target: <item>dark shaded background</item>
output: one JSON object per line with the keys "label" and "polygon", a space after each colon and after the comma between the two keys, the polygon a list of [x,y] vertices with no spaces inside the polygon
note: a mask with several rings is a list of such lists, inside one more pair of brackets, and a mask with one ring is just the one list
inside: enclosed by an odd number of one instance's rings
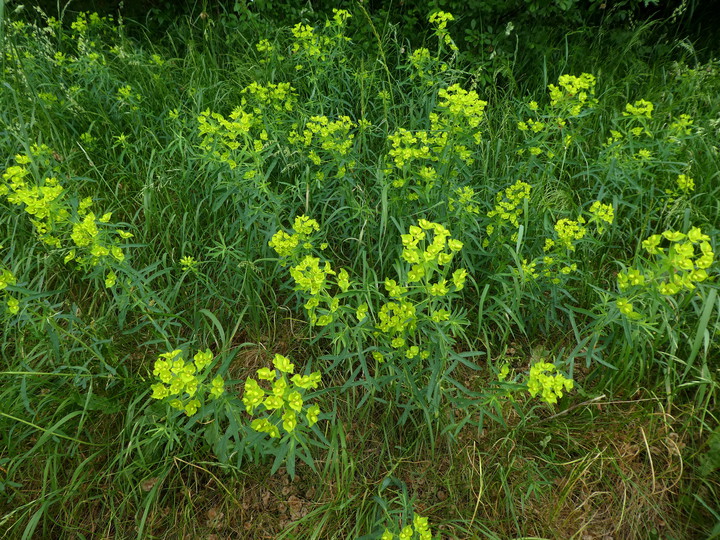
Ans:
{"label": "dark shaded background", "polygon": [[[637,22],[669,17],[680,6],[686,7],[673,22],[676,37],[689,37],[700,47],[716,48],[720,42],[720,0],[659,0],[657,5],[644,6],[644,0],[579,0],[570,10],[564,11],[556,6],[560,0],[361,0],[367,11],[400,25],[407,39],[426,31],[428,14],[440,8],[456,16],[453,33],[460,43],[465,32],[480,30],[497,29],[508,22],[523,22],[526,28],[535,24],[560,31],[572,31],[581,26],[627,27]],[[333,8],[357,9],[358,0],[128,0],[121,2],[114,0],[37,0],[30,2],[11,0],[6,3],[6,11],[22,3],[27,8],[37,5],[48,14],[59,18],[61,12],[65,12],[65,19],[74,19],[74,14],[81,11],[97,12],[102,15],[119,15],[142,24],[151,32],[160,32],[179,16],[198,16],[203,12],[216,16],[224,13],[245,17],[258,17],[279,25],[293,24],[301,20],[316,20],[332,13]]]}

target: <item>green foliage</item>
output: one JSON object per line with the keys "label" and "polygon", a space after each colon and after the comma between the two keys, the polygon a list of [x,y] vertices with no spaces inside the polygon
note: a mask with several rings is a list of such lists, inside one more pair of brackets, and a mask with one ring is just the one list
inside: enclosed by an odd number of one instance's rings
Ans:
{"label": "green foliage", "polygon": [[[663,62],[654,68],[640,53],[598,57],[568,48],[564,63],[553,57],[527,75],[517,68],[516,54],[538,52],[507,24],[472,35],[474,11],[444,11],[455,2],[408,6],[401,14],[422,25],[423,33],[408,39],[362,4],[321,14],[275,3],[292,21],[277,28],[261,17],[272,5],[260,1],[178,22],[163,40],[132,39],[124,22],[88,13],[63,21],[41,15],[34,23],[3,12],[2,147],[0,297],[0,402],[2,524],[14,536],[210,534],[192,489],[212,485],[234,516],[253,487],[288,475],[287,485],[259,497],[267,508],[272,497],[305,482],[321,491],[309,510],[262,525],[279,537],[431,538],[430,523],[443,537],[574,536],[587,525],[558,525],[580,479],[611,446],[612,434],[586,444],[608,400],[630,401],[642,388],[654,396],[639,425],[664,422],[644,445],[650,458],[616,467],[621,477],[591,488],[601,493],[642,481],[628,474],[650,462],[653,484],[636,489],[659,508],[673,508],[668,536],[683,537],[712,530],[694,517],[711,515],[700,502],[717,495],[715,435],[710,435],[696,472],[681,467],[672,484],[653,468],[663,454],[671,471],[684,456],[677,436],[701,448],[693,432],[712,433],[718,386],[717,204],[719,63],[698,61],[685,47],[652,49]],[[512,4],[537,17],[586,22],[581,1]],[[411,464],[432,462],[435,486],[408,491]],[[641,538],[650,526],[627,521],[624,490],[617,536]],[[467,61],[468,46],[499,48],[477,68]],[[506,3],[472,1],[468,7],[499,17]],[[178,504],[192,517],[172,524],[160,509]],[[704,485],[698,503],[663,499],[670,493],[691,493]],[[612,8],[630,16],[646,6],[628,0]],[[84,514],[101,515],[109,524],[85,527]],[[643,451],[617,446],[617,455],[634,457]],[[644,67],[622,75],[631,57]],[[458,492],[440,499],[438,485]],[[241,531],[228,520],[227,535]],[[639,29],[636,41],[652,44]]]}

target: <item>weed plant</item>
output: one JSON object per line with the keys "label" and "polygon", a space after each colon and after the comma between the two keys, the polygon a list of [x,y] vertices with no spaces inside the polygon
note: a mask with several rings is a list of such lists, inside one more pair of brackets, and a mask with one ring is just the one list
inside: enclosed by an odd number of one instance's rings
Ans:
{"label": "weed plant", "polygon": [[453,36],[453,15],[438,11],[428,16],[426,41],[414,48],[358,3],[352,12],[335,9],[330,17],[281,27],[208,14],[176,22],[161,40],[132,38],[124,20],[84,13],[58,20],[38,13],[0,11],[2,35],[0,230],[0,404],[0,529],[7,538],[115,537],[446,538],[572,537],[685,538],[716,534],[720,526],[718,424],[718,275],[720,62],[700,61],[688,43],[657,59],[646,27],[632,37],[651,52],[593,56],[568,49],[565,60],[522,82],[509,63],[506,87],[494,86],[464,63]]}

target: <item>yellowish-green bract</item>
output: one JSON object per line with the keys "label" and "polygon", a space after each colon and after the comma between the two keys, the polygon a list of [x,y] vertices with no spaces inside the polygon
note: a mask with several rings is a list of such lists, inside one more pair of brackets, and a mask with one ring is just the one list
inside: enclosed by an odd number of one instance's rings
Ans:
{"label": "yellowish-green bract", "polygon": [[558,85],[550,84],[548,87],[550,93],[551,105],[571,116],[579,116],[583,110],[597,105],[597,101],[594,97],[595,92],[596,78],[591,74],[587,73],[583,73],[578,77],[567,74],[559,76]]}
{"label": "yellowish-green bract", "polygon": [[107,212],[99,217],[92,211],[93,199],[88,196],[75,204],[68,193],[55,176],[45,176],[40,179],[33,178],[32,163],[40,170],[56,171],[57,163],[52,150],[45,145],[34,145],[29,154],[19,154],[15,156],[15,164],[7,168],[0,183],[0,196],[5,197],[9,203],[19,206],[28,214],[38,236],[43,243],[64,253],[64,263],[74,262],[79,269],[87,272],[98,266],[106,271],[105,284],[108,288],[115,286],[117,277],[113,268],[126,259],[120,241],[132,237],[132,233],[119,229],[111,230],[109,224],[113,214]]}
{"label": "yellowish-green bract", "polygon": [[529,392],[532,397],[540,394],[541,400],[549,404],[556,404],[558,399],[563,396],[563,391],[570,391],[573,387],[573,381],[556,372],[556,366],[547,362],[537,362],[531,366],[527,386]]}
{"label": "yellowish-green bract", "polygon": [[192,361],[185,361],[182,350],[177,349],[170,352],[161,354],[154,364],[153,374],[159,381],[151,386],[152,392],[152,398],[165,401],[172,407],[178,410],[184,411],[187,416],[194,416],[203,403],[206,394],[210,400],[218,399],[224,392],[224,379],[218,375],[209,384],[204,382],[209,374],[206,368],[212,363],[213,355],[210,350],[198,351],[194,356]]}
{"label": "yellowish-green bract", "polygon": [[714,262],[714,252],[710,243],[710,237],[702,232],[699,227],[692,227],[687,234],[670,229],[650,236],[642,242],[642,247],[650,257],[644,257],[639,267],[629,267],[618,273],[617,280],[618,288],[623,295],[616,300],[617,307],[621,313],[630,319],[641,319],[644,315],[636,310],[636,303],[647,304],[655,291],[665,297],[679,294],[684,291],[689,294],[700,284],[709,278],[708,270]]}
{"label": "yellowish-green bract", "polygon": [[[262,368],[257,371],[257,379],[247,377],[242,400],[248,414],[266,413],[262,417],[254,419],[251,423],[252,430],[269,434],[273,439],[281,436],[279,425],[287,435],[293,435],[298,425],[298,418],[304,419],[308,427],[312,427],[319,420],[320,410],[318,404],[308,406],[304,398],[305,392],[317,388],[321,381],[320,371],[306,375],[294,374],[295,367],[287,357],[276,353],[273,362],[275,369]],[[263,388],[259,381],[265,381],[271,388]]]}
{"label": "yellowish-green bract", "polygon": [[10,315],[14,315],[18,313],[20,308],[20,301],[14,296],[7,291],[7,287],[15,285],[17,283],[17,279],[11,270],[7,268],[0,262],[0,291],[2,294],[3,303],[5,304],[5,312]]}
{"label": "yellowish-green bract", "polygon": [[413,523],[404,527],[396,534],[393,530],[386,528],[381,537],[381,540],[415,540],[432,540],[432,533],[429,525],[429,521],[427,517],[423,517],[417,514],[413,514]]}

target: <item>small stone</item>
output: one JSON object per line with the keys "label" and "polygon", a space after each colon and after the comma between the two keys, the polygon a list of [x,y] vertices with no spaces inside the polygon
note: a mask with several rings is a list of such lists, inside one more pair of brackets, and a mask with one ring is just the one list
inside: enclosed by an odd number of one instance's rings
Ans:
{"label": "small stone", "polygon": [[303,516],[303,502],[298,496],[293,495],[288,498],[288,505],[290,512],[290,516],[292,520],[296,520]]}
{"label": "small stone", "polygon": [[148,479],[142,481],[140,485],[141,489],[146,492],[148,492],[152,490],[158,481],[159,480],[156,476],[152,478]]}

